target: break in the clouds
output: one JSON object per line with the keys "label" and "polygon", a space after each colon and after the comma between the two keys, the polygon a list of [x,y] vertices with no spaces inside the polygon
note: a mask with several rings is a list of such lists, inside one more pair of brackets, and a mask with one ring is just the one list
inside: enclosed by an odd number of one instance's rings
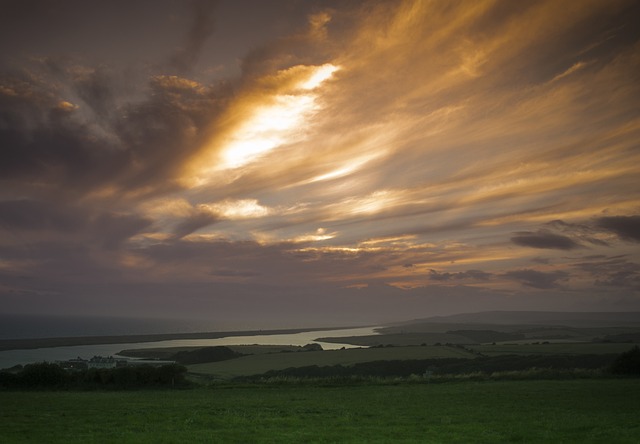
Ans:
{"label": "break in the clouds", "polygon": [[3,311],[207,317],[252,325],[370,322],[484,309],[561,309],[578,310],[639,309],[640,169],[638,104],[640,100],[640,7],[637,2],[471,1],[452,4],[426,1],[191,1],[89,2],[72,0],[65,3],[4,1],[0,29],[0,293]]}

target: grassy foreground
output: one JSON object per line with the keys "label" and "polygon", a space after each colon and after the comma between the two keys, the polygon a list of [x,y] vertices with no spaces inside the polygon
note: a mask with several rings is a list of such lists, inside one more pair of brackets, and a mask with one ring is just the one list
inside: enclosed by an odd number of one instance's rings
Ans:
{"label": "grassy foreground", "polygon": [[0,392],[0,443],[46,443],[166,443],[341,442],[489,443],[516,442],[637,443],[640,435],[640,379],[599,379],[563,381],[474,382],[439,384],[358,385],[325,387],[298,385],[224,386],[178,391],[92,392]]}

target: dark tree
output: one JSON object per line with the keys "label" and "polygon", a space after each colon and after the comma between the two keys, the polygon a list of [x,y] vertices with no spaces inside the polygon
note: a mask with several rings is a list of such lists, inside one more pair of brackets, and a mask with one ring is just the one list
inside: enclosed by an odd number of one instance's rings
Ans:
{"label": "dark tree", "polygon": [[42,363],[29,364],[24,367],[23,371],[19,373],[19,381],[20,385],[26,388],[54,388],[64,386],[69,378],[68,373],[58,365],[53,363],[42,362]]}
{"label": "dark tree", "polygon": [[640,347],[635,346],[628,351],[621,354],[616,358],[611,367],[611,373],[622,375],[640,375]]}
{"label": "dark tree", "polygon": [[158,382],[162,385],[169,385],[173,386],[181,384],[184,382],[184,376],[187,370],[184,366],[176,364],[170,364],[162,366],[157,369],[158,378]]}

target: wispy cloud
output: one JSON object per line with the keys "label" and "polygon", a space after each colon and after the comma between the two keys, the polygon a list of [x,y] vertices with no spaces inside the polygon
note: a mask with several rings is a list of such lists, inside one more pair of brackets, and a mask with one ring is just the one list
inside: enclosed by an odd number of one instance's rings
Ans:
{"label": "wispy cloud", "polygon": [[[637,291],[640,137],[639,101],[640,39],[635,22],[640,13],[635,2],[471,2],[456,4],[423,1],[334,3],[325,10],[304,2],[284,6],[258,2],[250,15],[234,2],[197,1],[185,6],[160,1],[148,19],[175,39],[169,45],[163,32],[150,35],[127,28],[132,41],[156,55],[137,64],[119,62],[101,45],[93,44],[103,61],[98,63],[78,48],[72,55],[54,51],[54,40],[36,55],[27,42],[15,41],[27,54],[0,63],[0,252],[0,275],[14,296],[21,287],[36,300],[50,290],[61,295],[73,285],[90,285],[91,279],[131,285],[192,285],[197,303],[210,308],[220,295],[206,295],[206,284],[232,290],[257,303],[259,295],[296,305],[290,288],[320,288],[380,301],[401,296],[421,307],[455,308],[456,301],[473,304],[477,296],[493,307],[508,294],[521,306],[569,307],[577,289],[595,305],[629,300]],[[106,22],[123,24],[119,3],[101,10]],[[276,9],[281,21],[255,21]],[[117,52],[139,57],[140,51],[122,46]],[[16,278],[18,271],[41,286]],[[181,303],[165,294],[168,305]],[[219,73],[209,67],[227,63]],[[91,13],[79,6],[78,17]]]}

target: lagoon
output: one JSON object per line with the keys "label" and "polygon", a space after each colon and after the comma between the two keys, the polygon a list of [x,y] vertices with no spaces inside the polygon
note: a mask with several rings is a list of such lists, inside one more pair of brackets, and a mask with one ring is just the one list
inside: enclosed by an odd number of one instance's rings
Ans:
{"label": "lagoon", "polygon": [[96,355],[105,356],[117,355],[118,352],[127,349],[161,348],[174,347],[197,347],[235,345],[286,345],[303,346],[310,343],[319,343],[325,350],[362,347],[358,345],[320,342],[315,340],[320,337],[362,336],[377,334],[376,327],[356,328],[332,330],[321,330],[284,334],[270,334],[243,336],[233,336],[211,339],[183,339],[145,342],[54,347],[31,349],[23,349],[0,351],[0,369],[9,368],[13,366],[45,361],[52,362],[77,358],[88,359]]}

